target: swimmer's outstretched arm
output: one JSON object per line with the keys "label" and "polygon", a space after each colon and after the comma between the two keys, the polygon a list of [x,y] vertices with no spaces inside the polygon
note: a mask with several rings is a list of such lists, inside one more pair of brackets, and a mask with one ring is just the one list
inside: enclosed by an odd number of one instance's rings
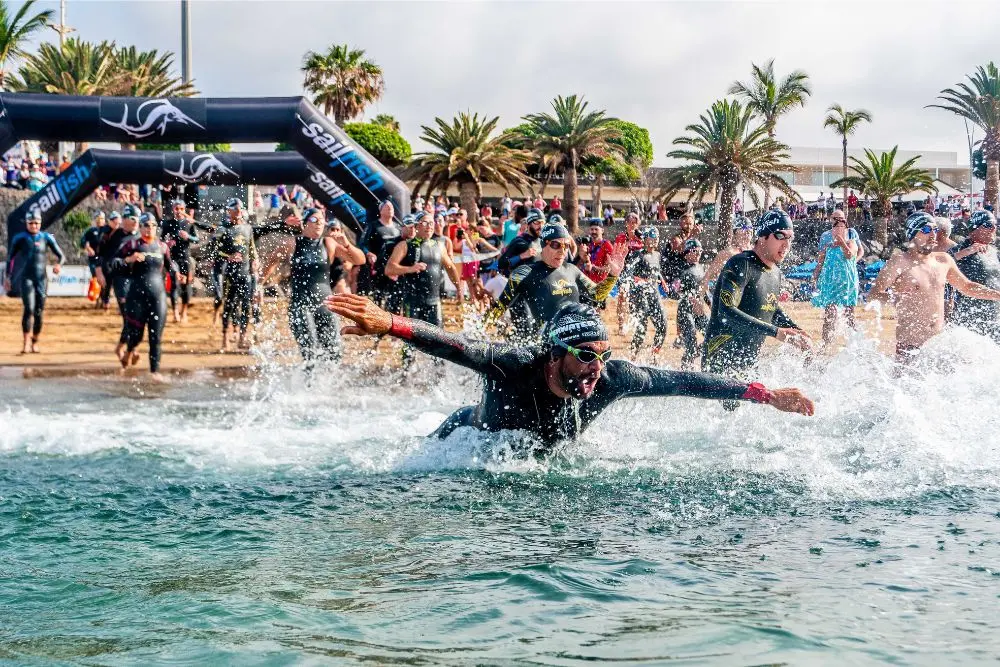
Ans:
{"label": "swimmer's outstretched arm", "polygon": [[406,340],[418,349],[430,355],[447,360],[480,373],[504,373],[518,367],[523,357],[531,357],[527,352],[521,353],[508,345],[472,340],[421,321],[390,314],[379,307],[366,297],[350,294],[328,296],[324,301],[324,306],[331,311],[354,322],[354,326],[349,325],[342,328],[342,335],[389,335]]}
{"label": "swimmer's outstretched arm", "polygon": [[613,381],[622,389],[624,397],[682,396],[718,400],[742,400],[770,405],[781,411],[798,413],[807,416],[813,416],[815,408],[813,401],[794,388],[769,390],[760,383],[749,384],[711,373],[666,370],[641,366],[623,360],[609,362],[608,369]]}

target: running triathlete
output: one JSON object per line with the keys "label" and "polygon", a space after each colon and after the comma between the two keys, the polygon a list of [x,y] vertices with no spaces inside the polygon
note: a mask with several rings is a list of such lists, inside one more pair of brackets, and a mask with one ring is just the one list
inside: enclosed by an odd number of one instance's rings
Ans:
{"label": "running triathlete", "polygon": [[631,345],[633,360],[637,359],[645,338],[647,324],[651,321],[654,328],[652,352],[654,357],[660,353],[667,331],[667,318],[660,299],[661,286],[666,292],[666,284],[661,273],[661,256],[658,250],[659,234],[655,227],[649,226],[639,231],[644,243],[643,251],[637,254],[629,253],[634,258],[626,264],[625,271],[629,276],[631,284],[629,292],[629,308],[635,321],[636,326]]}
{"label": "running triathlete", "polygon": [[707,292],[712,292],[714,284],[721,272],[723,267],[728,260],[735,255],[752,249],[754,244],[753,223],[747,218],[741,215],[735,217],[729,243],[726,248],[719,251],[708,266],[705,272],[705,287]]}
{"label": "running triathlete", "polygon": [[[191,259],[190,245],[200,241],[196,229],[189,217],[184,200],[177,199],[171,202],[172,217],[163,221],[161,237],[170,250],[171,261],[177,265],[170,295],[171,304],[175,322],[186,322],[191,295],[191,289],[194,278],[194,264]],[[176,302],[178,292],[180,297],[179,308]]]}
{"label": "running triathlete", "polygon": [[26,231],[16,234],[10,243],[10,255],[7,268],[7,292],[15,291],[20,293],[23,306],[22,314],[23,354],[39,352],[38,343],[43,324],[43,315],[47,293],[47,251],[51,250],[57,256],[57,262],[53,267],[53,273],[58,275],[65,260],[65,256],[52,235],[41,231],[42,218],[39,212],[28,213],[26,221]]}
{"label": "running triathlete", "polygon": [[97,211],[94,215],[92,221],[92,226],[87,229],[82,236],[80,242],[80,247],[85,253],[87,257],[88,266],[91,276],[96,278],[96,272],[99,260],[98,256],[98,252],[101,242],[106,234],[110,231],[107,226],[106,221],[106,217],[104,211]]}
{"label": "running triathlete", "polygon": [[681,368],[686,370],[693,368],[693,361],[699,354],[697,331],[705,329],[708,319],[706,311],[705,268],[700,262],[702,251],[702,245],[697,239],[691,238],[686,241],[683,255],[686,265],[679,275],[680,288],[677,315],[677,327],[684,349],[681,361]]}
{"label": "running triathlete", "polygon": [[702,365],[703,370],[730,376],[741,377],[756,364],[761,347],[768,336],[795,344],[804,350],[811,346],[810,338],[778,307],[782,275],[778,266],[789,251],[794,235],[792,223],[787,214],[777,209],[771,209],[758,220],[757,237],[753,249],[733,256],[724,265],[713,294],[711,316],[707,328]]}
{"label": "running triathlete", "polygon": [[[445,271],[457,287],[461,285],[459,272],[443,241],[434,238],[434,222],[432,216],[421,211],[403,219],[404,226],[416,225],[414,238],[395,244],[386,267],[386,275],[398,279],[397,288],[400,292],[403,314],[407,317],[427,322],[436,326],[443,326],[441,306],[441,285]],[[462,303],[462,290],[458,289],[458,301]]]}
{"label": "running triathlete", "polygon": [[[617,236],[614,242],[615,247],[624,244],[628,249],[624,261],[625,268],[629,266],[643,251],[644,245],[642,237],[639,233],[640,221],[639,215],[635,212],[630,212],[625,219],[625,231]],[[631,284],[631,277],[626,270],[618,283],[617,314],[618,334],[623,335],[627,318],[629,314],[629,300],[628,295]]]}
{"label": "running triathlete", "polygon": [[523,264],[534,262],[542,249],[542,243],[540,236],[542,228],[545,223],[545,218],[543,212],[534,208],[527,211],[524,219],[525,231],[517,236],[503,251],[498,260],[498,266],[501,274],[509,277],[515,268]]}
{"label": "running triathlete", "polygon": [[461,425],[487,431],[526,430],[542,441],[541,453],[548,452],[560,440],[577,438],[610,404],[625,397],[686,396],[713,399],[745,400],[769,404],[782,411],[813,415],[814,403],[795,388],[770,390],[758,383],[749,384],[705,373],[663,370],[639,366],[624,360],[612,360],[607,330],[594,308],[580,304],[569,304],[560,309],[546,326],[540,344],[528,345],[499,344],[470,339],[419,321],[389,314],[364,297],[353,295],[336,295],[325,301],[328,308],[355,323],[342,329],[344,334],[365,335],[391,335],[405,340],[421,351],[468,368],[484,376],[484,393],[478,405],[458,409],[434,433],[445,438]]}
{"label": "running triathlete", "polygon": [[124,325],[116,354],[123,369],[138,362],[136,349],[142,340],[144,329],[148,329],[148,338],[150,371],[154,378],[159,378],[162,334],[167,319],[167,300],[165,280],[169,263],[169,249],[157,236],[157,221],[152,213],[146,212],[139,219],[140,236],[126,241],[119,249],[112,263],[115,273],[129,274],[131,281],[124,308]]}
{"label": "running triathlete", "polygon": [[[961,243],[953,246],[949,252],[954,258],[957,266],[965,277],[992,289],[1000,289],[1000,260],[997,248],[994,244],[996,237],[996,219],[990,211],[978,210],[967,221],[967,238]],[[960,294],[956,298],[954,309],[952,313],[952,321],[975,332],[992,338],[995,342],[1000,343],[1000,302],[967,297]]]}
{"label": "running triathlete", "polygon": [[99,282],[103,281],[111,286],[120,314],[124,317],[124,307],[130,283],[130,278],[127,272],[116,271],[112,265],[113,260],[118,256],[118,251],[124,243],[138,237],[138,223],[141,213],[137,206],[127,205],[122,209],[121,224],[116,230],[114,226],[115,212],[109,218],[109,226],[113,231],[109,232],[101,246],[100,254],[102,259],[97,276]]}
{"label": "running triathlete", "polygon": [[380,205],[378,218],[368,225],[359,243],[360,247],[366,254],[367,266],[362,268],[359,277],[359,290],[368,293],[379,303],[385,305],[395,290],[395,283],[384,274],[389,255],[401,236],[401,228],[393,221],[394,207],[391,201],[386,200]]}
{"label": "running triathlete", "polygon": [[579,303],[583,294],[597,303],[603,302],[613,289],[621,269],[626,250],[624,245],[616,245],[614,254],[608,261],[609,276],[600,283],[594,283],[574,265],[566,262],[567,254],[571,247],[571,237],[564,226],[557,224],[546,224],[541,231],[540,239],[543,245],[538,261],[518,265],[511,274],[509,282],[485,318],[487,324],[498,321],[508,307],[514,308],[521,301],[526,305],[532,319],[517,334],[532,337],[565,303]]}
{"label": "running triathlete", "polygon": [[257,255],[252,226],[244,222],[244,208],[242,200],[235,197],[229,199],[226,204],[226,214],[217,240],[216,257],[224,261],[223,278],[222,351],[231,352],[230,326],[239,331],[238,348],[249,349],[247,330],[252,313],[252,306],[257,268]]}

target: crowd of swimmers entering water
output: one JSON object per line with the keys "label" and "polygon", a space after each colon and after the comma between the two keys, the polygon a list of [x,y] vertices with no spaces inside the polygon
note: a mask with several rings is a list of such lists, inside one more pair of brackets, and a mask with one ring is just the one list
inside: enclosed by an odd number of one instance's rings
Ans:
{"label": "crowd of swimmers entering water", "polygon": [[[481,402],[457,411],[436,432],[443,437],[462,425],[487,430],[526,429],[547,443],[577,436],[604,408],[620,398],[640,396],[691,396],[718,400],[731,410],[741,401],[766,403],[785,411],[812,415],[814,404],[797,389],[770,389],[753,380],[762,346],[769,337],[808,351],[812,338],[782,310],[782,264],[795,237],[793,223],[781,209],[769,209],[755,221],[737,217],[729,243],[708,266],[701,264],[702,249],[694,216],[682,217],[680,233],[662,245],[656,227],[642,227],[638,214],[628,214],[623,233],[606,240],[601,220],[589,221],[589,238],[573,239],[558,211],[552,213],[517,205],[499,229],[486,225],[473,228],[453,211],[421,210],[395,221],[391,202],[384,203],[377,218],[356,243],[318,207],[288,214],[283,221],[285,234],[263,268],[242,200],[229,199],[221,225],[210,231],[211,286],[222,322],[222,349],[247,348],[249,323],[259,318],[259,287],[287,268],[288,322],[307,368],[341,357],[341,334],[397,337],[407,341],[407,347],[470,368],[485,377]],[[981,209],[967,221],[968,238],[942,248],[939,220],[924,211],[910,215],[905,226],[906,243],[883,267],[868,298],[894,302],[897,312],[897,359],[908,363],[928,340],[943,330],[947,318],[997,340],[1000,269],[995,241],[996,221],[992,213]],[[177,200],[163,223],[132,206],[98,219],[82,240],[105,304],[114,298],[124,321],[116,353],[123,367],[136,363],[144,331],[148,338],[151,373],[159,372],[161,340],[171,300],[175,320],[185,320],[195,276],[190,246],[202,240],[190,212]],[[24,302],[24,352],[37,352],[45,299],[45,270],[50,250],[63,263],[63,252],[32,216],[25,232],[12,239],[8,272]],[[676,344],[684,349],[680,371],[611,359],[610,337],[600,313],[617,289],[618,328],[632,321],[632,359],[643,350],[647,326],[654,329],[649,355],[654,361],[668,337],[662,294],[678,297]],[[448,275],[459,302],[482,303],[485,336],[469,337],[444,331],[441,305]],[[820,263],[857,252],[845,221],[835,217]],[[700,355],[701,371],[692,370]]]}

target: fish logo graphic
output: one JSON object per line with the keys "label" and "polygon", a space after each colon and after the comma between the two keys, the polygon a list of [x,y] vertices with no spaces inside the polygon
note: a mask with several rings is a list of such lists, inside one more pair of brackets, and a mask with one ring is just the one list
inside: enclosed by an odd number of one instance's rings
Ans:
{"label": "fish logo graphic", "polygon": [[205,128],[185,114],[167,99],[153,99],[140,104],[136,111],[136,117],[140,124],[132,127],[128,122],[128,105],[125,104],[121,122],[115,122],[101,117],[101,121],[108,125],[120,129],[134,138],[146,138],[158,132],[164,137],[168,123],[172,122],[195,126],[201,129]]}
{"label": "fish logo graphic", "polygon": [[186,172],[184,159],[182,157],[180,168],[176,171],[165,169],[166,173],[186,182],[191,183],[211,180],[218,174],[225,174],[238,177],[237,173],[227,167],[210,152],[193,157],[190,163],[190,170]]}

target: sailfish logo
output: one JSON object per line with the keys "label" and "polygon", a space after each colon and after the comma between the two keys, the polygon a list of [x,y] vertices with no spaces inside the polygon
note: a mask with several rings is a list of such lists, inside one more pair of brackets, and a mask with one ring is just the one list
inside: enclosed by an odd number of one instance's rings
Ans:
{"label": "sailfish logo", "polygon": [[[128,105],[124,104],[124,110],[121,122],[115,122],[101,117],[102,122],[113,127],[120,129],[134,138],[144,138],[152,135],[159,131],[160,135],[164,137],[168,123],[174,122],[193,125],[201,129],[205,128],[185,114],[168,100],[164,99],[153,99],[143,103],[136,109],[136,116],[139,126],[131,126],[128,122]],[[143,111],[147,111],[143,119]]]}
{"label": "sailfish logo", "polygon": [[190,171],[186,172],[184,159],[182,157],[180,167],[177,171],[163,170],[168,174],[189,183],[209,181],[218,174],[227,174],[238,178],[237,173],[227,167],[217,158],[213,154],[207,153],[193,157],[190,163]]}

